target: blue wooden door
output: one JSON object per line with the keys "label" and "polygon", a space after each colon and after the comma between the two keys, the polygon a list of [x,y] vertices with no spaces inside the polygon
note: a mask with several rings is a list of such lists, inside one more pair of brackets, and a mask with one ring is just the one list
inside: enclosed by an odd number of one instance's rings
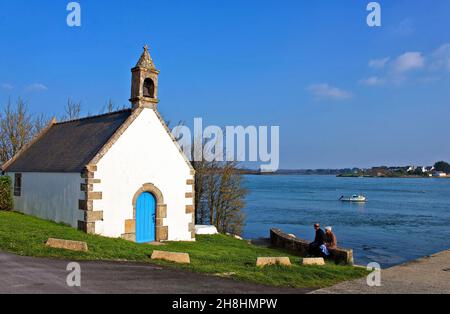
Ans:
{"label": "blue wooden door", "polygon": [[137,201],[136,208],[136,242],[141,243],[151,242],[155,241],[155,233],[156,211],[156,202],[154,196],[150,193],[144,191],[139,197]]}

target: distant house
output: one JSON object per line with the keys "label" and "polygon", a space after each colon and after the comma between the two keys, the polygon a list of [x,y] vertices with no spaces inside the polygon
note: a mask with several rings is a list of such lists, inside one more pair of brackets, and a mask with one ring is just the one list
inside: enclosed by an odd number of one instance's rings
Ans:
{"label": "distant house", "polygon": [[409,172],[415,172],[419,170],[423,173],[428,173],[434,171],[434,167],[432,166],[427,166],[429,167],[423,166],[408,166],[410,167],[406,167],[406,171]]}
{"label": "distant house", "polygon": [[68,224],[85,232],[110,237],[119,237],[138,242],[166,241],[190,241],[195,239],[194,212],[194,170],[180,148],[158,112],[158,71],[155,67],[146,46],[137,66],[132,69],[131,100],[132,108],[102,115],[58,123],[55,120],[13,158],[2,166],[2,171],[14,181],[14,202],[15,210],[38,217]]}
{"label": "distant house", "polygon": [[441,171],[436,171],[438,172],[434,172],[433,176],[436,177],[446,177],[447,175],[446,173]]}

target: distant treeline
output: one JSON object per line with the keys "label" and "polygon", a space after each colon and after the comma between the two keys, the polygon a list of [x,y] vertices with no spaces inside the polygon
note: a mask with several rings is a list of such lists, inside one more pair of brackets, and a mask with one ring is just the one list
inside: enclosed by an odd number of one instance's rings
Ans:
{"label": "distant treeline", "polygon": [[425,167],[405,166],[392,167],[384,166],[373,167],[368,169],[356,168],[330,169],[281,169],[275,172],[261,172],[260,170],[250,169],[242,169],[240,170],[242,174],[255,175],[330,175],[346,177],[356,176],[379,177],[393,177],[416,176],[432,176],[434,173],[439,172],[450,174],[450,164],[444,161],[439,161],[434,164],[434,166]]}
{"label": "distant treeline", "polygon": [[275,172],[261,172],[260,170],[248,169],[241,169],[241,174],[260,175],[337,175],[361,171],[363,169],[355,168],[347,168],[345,169],[281,169]]}

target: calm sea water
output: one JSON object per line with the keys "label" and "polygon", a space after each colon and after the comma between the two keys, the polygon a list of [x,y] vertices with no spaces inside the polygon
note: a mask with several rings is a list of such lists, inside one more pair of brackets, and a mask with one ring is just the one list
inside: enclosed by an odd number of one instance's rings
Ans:
{"label": "calm sea water", "polygon": [[[402,179],[360,178],[339,178],[331,176],[245,176],[245,183],[249,191],[245,212],[247,216],[244,237],[249,238],[268,237],[270,228],[277,227],[288,233],[293,233],[304,239],[312,240],[314,236],[313,224],[319,222],[323,226],[332,225],[340,246],[354,249],[355,262],[362,265],[371,262],[377,262],[385,268],[450,248],[450,179]],[[341,195],[351,196],[353,194],[363,194],[369,199],[366,204],[354,204],[337,201]]]}

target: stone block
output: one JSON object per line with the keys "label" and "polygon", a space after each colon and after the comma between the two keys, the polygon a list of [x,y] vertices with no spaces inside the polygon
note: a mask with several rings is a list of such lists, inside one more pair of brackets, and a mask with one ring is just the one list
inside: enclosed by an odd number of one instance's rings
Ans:
{"label": "stone block", "polygon": [[88,192],[88,199],[91,200],[101,200],[102,198],[102,192]]}
{"label": "stone block", "polygon": [[188,253],[167,252],[165,251],[153,251],[151,258],[151,259],[158,260],[163,260],[178,263],[186,264],[190,264],[190,258]]}
{"label": "stone block", "polygon": [[126,220],[125,223],[125,232],[126,234],[135,233],[136,231],[136,220],[132,219],[133,220]]}
{"label": "stone block", "polygon": [[121,238],[127,241],[134,242],[136,242],[136,234],[134,233],[125,233],[127,234],[122,234]]}
{"label": "stone block", "polygon": [[157,226],[156,229],[156,239],[159,241],[163,241],[168,240],[168,226]]}
{"label": "stone block", "polygon": [[195,213],[195,207],[192,205],[186,205],[186,213],[188,214]]}
{"label": "stone block", "polygon": [[65,240],[59,239],[49,238],[46,243],[47,248],[48,247],[62,249],[74,251],[87,252],[88,250],[88,246],[86,242],[77,241]]}
{"label": "stone block", "polygon": [[95,165],[87,165],[86,168],[87,171],[92,172],[96,172],[97,170],[97,166]]}
{"label": "stone block", "polygon": [[306,266],[306,265],[310,265],[321,266],[325,265],[325,262],[323,258],[304,258],[302,262],[302,264]]}
{"label": "stone block", "polygon": [[90,223],[103,220],[103,211],[86,211],[85,214],[85,221],[88,223]]}
{"label": "stone block", "polygon": [[78,230],[82,231],[89,234],[95,234],[95,222],[78,221]]}
{"label": "stone block", "polygon": [[215,226],[205,225],[195,225],[195,233],[198,235],[214,235],[218,234],[218,231],[216,227]]}
{"label": "stone block", "polygon": [[289,257],[258,257],[256,264],[257,267],[263,267],[267,266],[274,265],[291,266],[291,263]]}
{"label": "stone block", "polygon": [[167,218],[167,205],[158,205],[157,208],[157,217],[160,218]]}

